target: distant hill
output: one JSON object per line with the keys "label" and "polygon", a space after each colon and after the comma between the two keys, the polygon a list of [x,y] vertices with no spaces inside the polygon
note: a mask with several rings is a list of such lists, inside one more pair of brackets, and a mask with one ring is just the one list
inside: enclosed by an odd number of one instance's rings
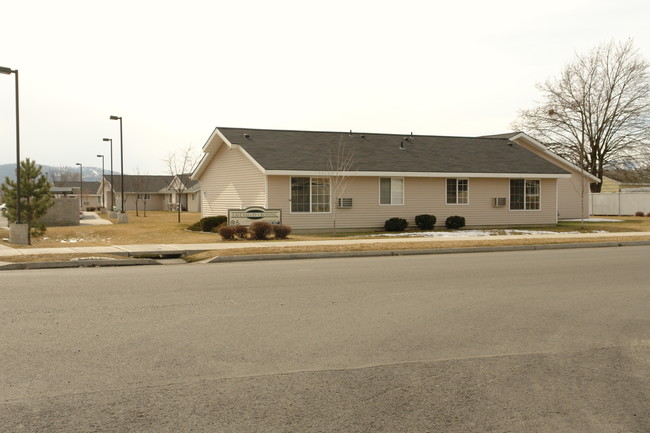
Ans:
{"label": "distant hill", "polygon": [[[43,174],[49,175],[55,175],[62,171],[70,172],[78,176],[79,170],[79,166],[71,167],[57,167],[45,165],[41,165]],[[101,168],[83,166],[83,181],[100,181],[102,172]],[[4,164],[0,166],[0,183],[4,182],[5,177],[15,178],[15,164]]]}

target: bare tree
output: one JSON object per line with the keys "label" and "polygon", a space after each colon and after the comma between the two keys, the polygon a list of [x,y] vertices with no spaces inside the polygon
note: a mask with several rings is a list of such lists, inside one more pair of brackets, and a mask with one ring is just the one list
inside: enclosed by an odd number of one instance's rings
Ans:
{"label": "bare tree", "polygon": [[354,164],[354,151],[349,145],[342,135],[337,143],[332,145],[328,150],[327,159],[325,162],[326,167],[322,174],[330,178],[330,193],[332,209],[332,214],[333,234],[337,233],[337,210],[339,206],[339,201],[344,197],[342,197],[351,180],[350,173]]}
{"label": "bare tree", "polygon": [[170,187],[176,196],[177,202],[178,222],[181,223],[182,197],[183,193],[187,190],[187,184],[188,184],[194,167],[199,160],[199,156],[194,153],[191,144],[188,147],[177,152],[171,153],[165,161],[168,169],[168,173],[175,178],[174,179]]}
{"label": "bare tree", "polygon": [[139,216],[139,204],[141,200],[144,205],[144,216],[146,216],[146,200],[148,184],[148,179],[146,175],[141,173],[140,169],[136,170],[137,175],[133,179],[132,183],[134,191],[133,198],[135,206],[136,216]]}
{"label": "bare tree", "polygon": [[[535,108],[521,111],[518,119],[512,124],[515,129],[528,132],[545,144],[554,152],[577,165],[582,169],[602,180],[604,168],[619,165],[630,165],[643,158],[648,149],[650,133],[650,85],[648,77],[649,64],[634,47],[632,40],[621,43],[612,42],[600,45],[586,55],[577,55],[573,63],[568,64],[558,77],[537,86],[544,100]],[[600,192],[601,184],[592,184],[592,192]]]}

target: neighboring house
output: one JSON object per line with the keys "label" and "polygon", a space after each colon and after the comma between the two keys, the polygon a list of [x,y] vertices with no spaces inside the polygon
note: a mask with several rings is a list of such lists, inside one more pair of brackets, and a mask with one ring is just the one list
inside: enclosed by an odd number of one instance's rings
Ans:
{"label": "neighboring house", "polygon": [[124,181],[125,210],[129,211],[136,210],[136,205],[138,210],[143,210],[146,203],[146,210],[154,211],[167,210],[170,197],[167,188],[174,176],[164,175],[113,175],[115,185],[111,185],[110,180],[110,175],[103,177],[102,187],[100,189],[103,193],[107,209],[111,207],[112,200],[111,196],[114,195],[114,205],[118,210],[121,206],[122,176]]}
{"label": "neighboring house", "polygon": [[[138,210],[143,210],[146,203],[146,211],[176,210],[178,201],[176,190],[172,188],[176,183],[181,181],[178,176],[164,175],[124,175],[125,210],[130,211],[136,210],[136,204]],[[194,212],[200,212],[200,186],[198,182],[189,179],[189,174],[184,177],[184,190],[180,198],[182,211],[188,210]],[[115,185],[110,184],[110,175],[104,176],[103,181],[99,187],[99,193],[103,194],[107,209],[111,207],[111,195],[114,194],[114,204],[118,209],[121,204],[121,175],[113,175]]]}
{"label": "neighboring house", "polygon": [[[225,215],[227,210],[258,206],[282,209],[282,222],[298,230],[326,230],[331,228],[335,217],[337,228],[346,229],[380,228],[391,217],[406,218],[413,227],[416,214],[431,214],[437,216],[439,226],[450,215],[464,216],[469,226],[555,224],[559,218],[579,218],[587,215],[589,207],[589,183],[599,180],[547,150],[542,144],[523,133],[512,133],[486,137],[453,137],[360,133],[289,131],[231,128],[216,128],[203,148],[204,155],[192,178],[201,182],[202,216]],[[351,167],[343,173],[335,173],[326,167],[341,144],[353,155]],[[350,180],[343,193],[332,188],[342,176]]]}
{"label": "neighboring house", "polygon": [[[200,185],[198,181],[191,179],[191,173],[175,176],[167,188],[171,195],[169,200],[170,206],[170,210],[177,210],[177,206],[180,201],[181,211],[197,212],[201,212]],[[178,196],[178,191],[181,191],[180,198]]]}
{"label": "neighboring house", "polygon": [[100,186],[100,182],[83,181],[83,193],[81,199],[80,198],[81,181],[53,181],[50,190],[54,198],[66,197],[80,199],[80,208],[84,210],[93,210],[100,209],[102,206]]}
{"label": "neighboring house", "polygon": [[618,176],[614,173],[612,173],[608,176],[604,176],[601,191],[601,193],[606,193],[617,192],[628,189],[650,188],[650,181],[644,178],[638,178],[628,179],[624,176]]}

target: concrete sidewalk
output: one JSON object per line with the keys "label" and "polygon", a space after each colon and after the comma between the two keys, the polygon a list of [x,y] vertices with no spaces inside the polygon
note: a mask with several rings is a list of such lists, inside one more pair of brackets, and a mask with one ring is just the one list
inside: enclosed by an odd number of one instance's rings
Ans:
{"label": "concrete sidewalk", "polygon": [[455,242],[515,240],[555,240],[567,243],[575,243],[596,238],[601,242],[606,242],[611,239],[643,238],[650,241],[650,232],[623,232],[625,233],[549,234],[501,235],[489,236],[460,236],[436,238],[426,237],[382,237],[359,239],[348,238],[344,239],[307,241],[292,241],[228,242],[192,244],[146,244],[85,247],[35,248],[15,248],[0,244],[0,259],[4,257],[22,255],[89,254],[110,254],[129,257],[148,256],[168,256],[175,255],[182,256],[194,254],[205,251],[256,248],[300,247],[305,246],[368,245],[378,244],[407,243],[417,244],[434,242],[444,247],[445,243]]}

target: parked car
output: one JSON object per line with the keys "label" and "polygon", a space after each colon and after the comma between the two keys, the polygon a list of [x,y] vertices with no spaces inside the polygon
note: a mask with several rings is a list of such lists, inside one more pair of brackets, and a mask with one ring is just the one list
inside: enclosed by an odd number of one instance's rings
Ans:
{"label": "parked car", "polygon": [[7,207],[5,203],[1,204],[0,205],[0,212],[3,212],[7,210]]}

